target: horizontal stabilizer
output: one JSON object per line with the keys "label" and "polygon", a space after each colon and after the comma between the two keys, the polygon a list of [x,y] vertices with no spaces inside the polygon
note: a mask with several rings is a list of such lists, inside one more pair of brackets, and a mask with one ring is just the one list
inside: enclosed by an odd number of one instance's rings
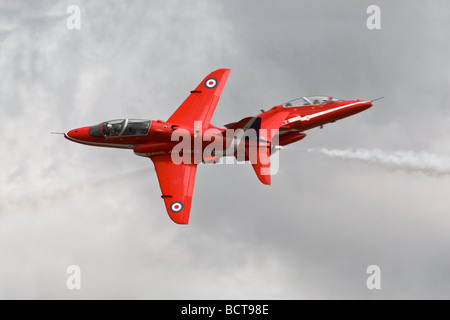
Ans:
{"label": "horizontal stabilizer", "polygon": [[271,165],[270,160],[272,140],[275,135],[291,111],[283,107],[276,107],[257,116],[261,120],[260,131],[258,135],[258,155],[255,163],[252,163],[253,168],[258,178],[263,184],[270,185],[271,183]]}
{"label": "horizontal stabilizer", "polygon": [[269,147],[259,147],[258,150],[258,154],[257,161],[256,163],[252,163],[252,166],[258,178],[263,184],[270,185],[271,183],[271,175],[270,152],[270,144]]}
{"label": "horizontal stabilizer", "polygon": [[[241,147],[245,147],[245,161],[250,161],[255,172],[258,178],[263,184],[271,185],[271,165],[270,160],[272,140],[287,117],[290,113],[289,109],[282,107],[275,107],[268,111],[262,113],[255,117],[248,117],[236,122],[225,125],[226,128],[235,130],[242,129],[235,137],[239,142]],[[235,155],[238,160],[241,160],[242,152],[238,151]],[[253,128],[254,132],[249,131]],[[278,141],[275,142],[278,146]]]}

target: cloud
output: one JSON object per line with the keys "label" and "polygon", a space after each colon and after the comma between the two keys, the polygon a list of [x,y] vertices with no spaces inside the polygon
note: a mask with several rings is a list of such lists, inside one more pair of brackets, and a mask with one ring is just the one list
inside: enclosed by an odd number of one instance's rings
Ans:
{"label": "cloud", "polygon": [[[81,30],[66,29],[66,2],[2,2],[0,9],[0,121],[0,253],[0,298],[201,298],[285,299],[310,298],[448,298],[448,225],[447,176],[438,179],[344,161],[302,151],[313,146],[327,146],[327,150],[364,149],[369,156],[378,157],[369,150],[412,150],[407,154],[388,155],[401,162],[401,156],[425,160],[448,151],[446,92],[449,79],[445,62],[448,55],[446,11],[435,3],[409,2],[407,7],[401,3],[381,2],[382,30],[367,31],[365,4],[341,6],[331,1],[297,3],[293,1],[271,2],[151,1],[71,1],[81,7]],[[232,122],[298,96],[324,93],[348,99],[387,96],[368,111],[308,133],[294,150],[281,150],[280,169],[270,187],[260,184],[249,165],[199,167],[189,227],[175,226],[166,215],[151,162],[126,151],[94,148],[71,143],[48,132],[61,131],[122,117],[166,119],[206,74],[219,67],[230,67],[232,72],[212,122],[217,125]],[[373,293],[365,288],[367,265],[378,264],[382,270],[382,291]],[[78,264],[82,271],[82,290],[74,292],[66,289],[66,266]]]}

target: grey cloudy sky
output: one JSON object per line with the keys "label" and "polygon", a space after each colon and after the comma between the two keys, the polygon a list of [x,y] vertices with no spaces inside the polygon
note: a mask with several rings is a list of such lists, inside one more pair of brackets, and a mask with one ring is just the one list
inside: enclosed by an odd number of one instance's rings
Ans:
{"label": "grey cloudy sky", "polygon": [[[9,298],[304,299],[450,298],[450,205],[448,195],[450,176],[432,176],[328,157],[306,151],[315,147],[380,149],[389,152],[404,150],[450,156],[448,90],[450,83],[449,53],[450,5],[447,1],[235,1],[29,1],[0,0],[0,152],[0,298]],[[63,131],[111,119],[128,117],[166,120],[205,75],[223,66],[232,70],[212,122],[220,126],[303,95],[326,94],[348,99],[371,99],[385,95],[374,107],[353,117],[307,132],[307,138],[280,154],[280,172],[272,178],[272,186],[261,185],[249,165],[199,167],[189,226],[175,226],[165,211],[152,163],[127,151],[93,148],[70,143],[49,131]],[[366,288],[366,267],[379,264],[382,272],[382,290],[371,291]],[[82,271],[82,290],[66,290],[67,265],[79,265]],[[366,8],[373,3],[381,7],[381,30],[368,30]],[[81,8],[81,30],[66,29],[67,8],[74,3]]]}

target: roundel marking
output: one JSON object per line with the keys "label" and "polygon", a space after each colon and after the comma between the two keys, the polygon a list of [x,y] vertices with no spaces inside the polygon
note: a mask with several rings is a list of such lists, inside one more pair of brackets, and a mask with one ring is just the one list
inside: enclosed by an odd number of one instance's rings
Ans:
{"label": "roundel marking", "polygon": [[210,89],[211,89],[216,87],[218,83],[217,79],[213,78],[209,78],[205,81],[204,86]]}
{"label": "roundel marking", "polygon": [[180,212],[183,208],[183,203],[178,201],[177,202],[173,202],[170,206],[170,210],[175,213]]}

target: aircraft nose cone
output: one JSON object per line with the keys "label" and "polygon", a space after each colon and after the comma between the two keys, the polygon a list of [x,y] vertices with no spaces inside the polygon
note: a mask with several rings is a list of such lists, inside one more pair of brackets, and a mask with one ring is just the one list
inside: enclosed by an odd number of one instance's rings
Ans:
{"label": "aircraft nose cone", "polygon": [[74,130],[70,130],[67,134],[67,136],[74,139],[78,139],[82,138],[82,133],[80,129],[72,129]]}
{"label": "aircraft nose cone", "polygon": [[75,128],[74,130],[70,130],[67,134],[68,137],[72,138],[76,138],[77,132],[78,132]]}
{"label": "aircraft nose cone", "polygon": [[77,140],[81,140],[83,141],[87,139],[89,135],[89,128],[91,127],[86,127],[84,128],[80,128],[71,130],[66,134],[66,138],[71,139]]}
{"label": "aircraft nose cone", "polygon": [[371,107],[372,107],[373,103],[370,101],[363,101],[363,103],[362,103],[357,107],[361,110],[359,111],[363,111]]}

